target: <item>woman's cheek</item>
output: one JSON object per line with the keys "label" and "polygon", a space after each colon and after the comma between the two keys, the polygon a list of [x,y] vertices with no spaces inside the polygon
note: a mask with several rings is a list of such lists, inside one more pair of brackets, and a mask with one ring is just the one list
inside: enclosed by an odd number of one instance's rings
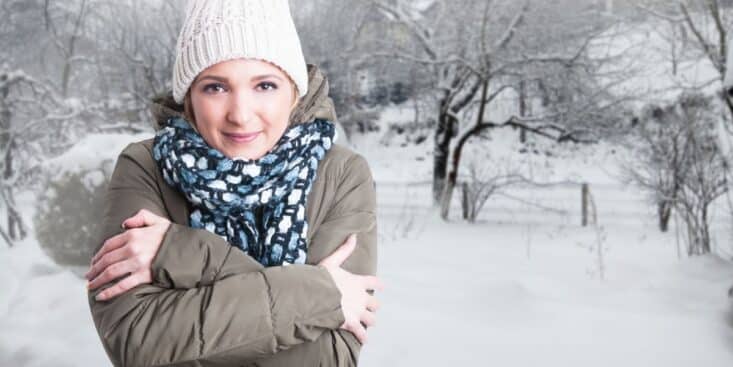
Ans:
{"label": "woman's cheek", "polygon": [[219,119],[225,115],[227,110],[227,105],[224,101],[213,98],[203,98],[201,109],[202,109],[202,113],[206,119],[210,121]]}

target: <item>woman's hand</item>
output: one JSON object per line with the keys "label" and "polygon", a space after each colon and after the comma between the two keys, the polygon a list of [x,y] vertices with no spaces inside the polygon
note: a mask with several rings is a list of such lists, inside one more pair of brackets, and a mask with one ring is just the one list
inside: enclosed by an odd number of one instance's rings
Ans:
{"label": "woman's hand", "polygon": [[329,271],[342,295],[341,304],[345,319],[344,324],[339,327],[353,333],[359,340],[361,344],[365,344],[367,340],[366,328],[375,325],[375,312],[379,309],[379,304],[376,298],[368,293],[369,290],[383,290],[383,285],[377,277],[357,275],[351,273],[341,268],[342,263],[351,255],[356,245],[356,234],[351,234],[343,244],[330,255],[321,261],[319,265],[323,266]]}
{"label": "woman's hand", "polygon": [[122,226],[126,231],[105,241],[102,247],[92,259],[90,270],[84,275],[90,282],[86,285],[90,289],[95,289],[114,280],[126,275],[124,279],[97,295],[96,299],[101,301],[113,298],[140,284],[152,283],[152,276],[151,265],[162,243],[163,238],[170,225],[170,220],[156,215],[142,208],[136,215],[125,220]]}

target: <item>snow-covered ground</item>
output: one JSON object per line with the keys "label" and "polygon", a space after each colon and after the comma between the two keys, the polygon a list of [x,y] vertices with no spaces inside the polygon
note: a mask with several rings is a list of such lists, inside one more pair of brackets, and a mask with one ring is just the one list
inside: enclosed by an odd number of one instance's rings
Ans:
{"label": "snow-covered ground", "polygon": [[[383,308],[361,357],[364,366],[502,365],[507,366],[730,366],[733,361],[733,303],[727,297],[727,290],[733,283],[733,269],[730,227],[722,215],[714,222],[718,255],[688,258],[677,244],[674,226],[666,235],[658,231],[654,212],[640,192],[621,183],[618,166],[625,152],[606,146],[576,147],[571,157],[555,151],[557,158],[529,154],[538,181],[563,183],[541,188],[524,187],[510,190],[490,201],[474,226],[458,220],[458,200],[454,200],[451,223],[442,222],[429,203],[430,187],[424,174],[429,171],[429,152],[423,147],[413,147],[403,154],[388,154],[371,139],[354,140],[355,147],[371,161],[378,188],[380,235],[380,274],[388,288],[382,293]],[[597,226],[580,227],[580,186],[574,182],[588,182],[597,208]],[[502,132],[491,140],[501,153],[512,147],[510,132]],[[394,168],[408,166],[408,160],[416,167],[417,176]]]}
{"label": "snow-covered ground", "polygon": [[[576,147],[585,150],[551,158],[541,155],[526,155],[537,168],[537,177],[563,184],[540,188],[524,187],[508,191],[489,202],[474,226],[458,220],[458,206],[454,206],[450,223],[442,222],[430,204],[430,144],[400,148],[379,146],[374,137],[353,138],[354,146],[370,160],[377,183],[380,233],[379,274],[388,287],[380,296],[383,306],[360,359],[363,366],[503,365],[508,366],[730,366],[733,361],[733,323],[727,290],[733,283],[733,266],[728,255],[710,255],[692,258],[678,255],[674,227],[667,235],[657,231],[654,215],[641,194],[619,183],[614,170],[618,160],[611,147]],[[32,237],[11,249],[0,248],[0,277],[4,280],[0,300],[0,366],[109,366],[88,312],[83,279],[67,269],[59,268],[44,255]],[[579,188],[574,182],[589,181],[597,208],[598,226],[584,228],[579,225]],[[718,253],[730,254],[730,235],[723,216],[716,220]],[[493,138],[498,149],[511,149],[511,139],[500,135]],[[27,194],[21,198],[29,209],[34,199]]]}

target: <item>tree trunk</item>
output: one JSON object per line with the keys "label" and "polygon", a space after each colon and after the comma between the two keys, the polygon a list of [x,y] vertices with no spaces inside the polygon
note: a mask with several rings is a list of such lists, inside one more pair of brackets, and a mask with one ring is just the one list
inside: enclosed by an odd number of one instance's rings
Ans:
{"label": "tree trunk", "polygon": [[450,144],[452,139],[455,135],[455,130],[457,127],[457,121],[446,112],[442,111],[449,111],[449,106],[445,106],[445,99],[441,104],[440,109],[441,113],[438,119],[438,124],[434,138],[434,150],[433,159],[434,163],[433,174],[433,203],[438,205],[441,201],[441,196],[443,193],[445,180],[447,173],[448,161],[450,153]]}
{"label": "tree trunk", "polygon": [[[526,81],[522,80],[519,85],[519,117],[523,117],[527,116],[527,104],[526,85]],[[520,142],[524,144],[527,140],[527,130],[521,126],[520,131]]]}
{"label": "tree trunk", "polygon": [[[27,233],[21,216],[15,209],[14,191],[12,186],[6,186],[4,195],[7,212],[7,228],[8,234],[11,240],[21,240],[25,238]],[[4,158],[5,162],[4,163],[5,168],[3,175],[4,184],[7,185],[13,174],[13,149],[16,145],[14,140],[11,139],[8,146],[6,154]]]}
{"label": "tree trunk", "polygon": [[711,252],[711,241],[709,229],[708,218],[708,205],[705,203],[701,209],[701,229],[700,227],[701,235],[701,241],[700,254],[706,254]]}
{"label": "tree trunk", "polygon": [[581,223],[584,228],[588,225],[588,218],[589,196],[589,186],[587,183],[583,183],[581,187],[581,216],[582,214]]}
{"label": "tree trunk", "polygon": [[450,179],[450,175],[444,182],[443,191],[440,197],[441,218],[444,220],[448,220],[450,205],[452,199],[452,195],[455,187],[455,179]]}
{"label": "tree trunk", "polygon": [[669,221],[671,216],[672,210],[672,204],[668,201],[664,200],[658,203],[658,211],[659,227],[661,232],[667,232],[669,228]]}
{"label": "tree trunk", "polygon": [[481,100],[482,102],[479,107],[479,111],[476,124],[472,129],[468,131],[461,137],[453,150],[452,155],[451,168],[447,178],[440,202],[441,206],[441,216],[443,220],[447,220],[449,215],[450,205],[452,198],[453,190],[456,184],[457,174],[460,167],[460,161],[463,147],[470,137],[480,132],[486,105],[486,98],[488,93],[489,81],[485,79],[482,84]]}
{"label": "tree trunk", "polygon": [[471,213],[473,212],[473,208],[471,206],[471,199],[468,190],[469,190],[469,186],[467,182],[463,182],[462,187],[462,216],[464,220],[470,220]]}

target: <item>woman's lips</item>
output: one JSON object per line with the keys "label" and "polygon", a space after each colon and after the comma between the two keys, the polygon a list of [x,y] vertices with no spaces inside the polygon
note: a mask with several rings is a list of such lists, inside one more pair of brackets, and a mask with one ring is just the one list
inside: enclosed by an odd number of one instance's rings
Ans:
{"label": "woman's lips", "polygon": [[253,133],[248,133],[244,134],[236,133],[223,133],[226,137],[235,142],[240,143],[246,143],[250,142],[254,140],[259,136],[260,132],[255,132]]}

